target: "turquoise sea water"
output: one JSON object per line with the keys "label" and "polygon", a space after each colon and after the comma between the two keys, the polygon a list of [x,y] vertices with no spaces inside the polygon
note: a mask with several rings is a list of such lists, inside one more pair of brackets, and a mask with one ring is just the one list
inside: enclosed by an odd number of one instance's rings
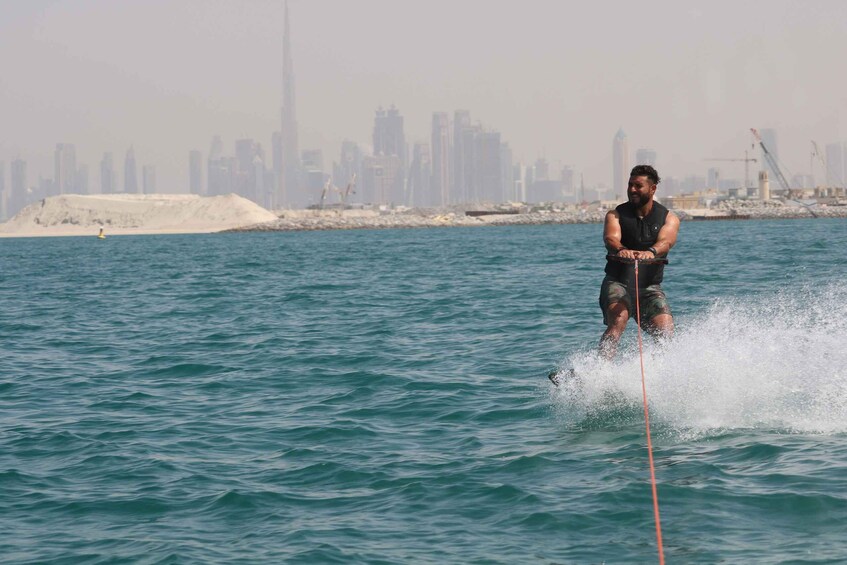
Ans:
{"label": "turquoise sea water", "polygon": [[[657,559],[637,353],[631,325],[616,363],[600,363],[591,353],[603,329],[597,299],[604,257],[599,224],[527,227],[90,238],[0,239],[0,561],[18,563],[651,563]],[[684,223],[664,283],[676,317],[678,337],[662,351],[647,342],[645,365],[667,563],[847,563],[847,282],[847,220],[784,221]],[[544,375],[552,366],[576,367],[584,381],[554,390]]]}

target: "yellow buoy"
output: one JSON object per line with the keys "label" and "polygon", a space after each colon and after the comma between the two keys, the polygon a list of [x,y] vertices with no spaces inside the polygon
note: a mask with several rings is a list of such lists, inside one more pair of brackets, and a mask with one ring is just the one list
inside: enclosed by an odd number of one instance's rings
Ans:
{"label": "yellow buoy", "polygon": [[106,237],[104,233],[104,230],[101,226],[99,233],[97,237],[99,239],[105,239]]}

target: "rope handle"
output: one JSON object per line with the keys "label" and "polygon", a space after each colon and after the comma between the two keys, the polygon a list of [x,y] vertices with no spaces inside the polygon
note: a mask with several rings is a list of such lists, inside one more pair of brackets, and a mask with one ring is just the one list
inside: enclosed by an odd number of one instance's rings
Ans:
{"label": "rope handle", "polygon": [[615,261],[628,264],[638,263],[643,264],[668,264],[669,262],[667,258],[639,259],[640,260],[631,259],[620,257],[616,255],[608,254],[606,257],[607,260]]}

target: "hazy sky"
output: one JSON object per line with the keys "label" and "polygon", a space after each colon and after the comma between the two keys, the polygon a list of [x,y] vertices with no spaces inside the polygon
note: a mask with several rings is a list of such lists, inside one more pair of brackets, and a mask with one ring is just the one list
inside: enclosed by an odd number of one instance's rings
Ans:
{"label": "hazy sky", "polygon": [[[778,132],[780,157],[791,173],[809,172],[811,139],[821,144],[847,138],[847,1],[709,1],[567,2],[559,0],[488,1],[478,0],[289,0],[301,149],[322,147],[327,170],[338,155],[343,138],[370,145],[375,107],[394,103],[405,118],[407,141],[429,140],[432,111],[470,110],[472,119],[501,132],[517,158],[529,162],[544,154],[556,170],[567,163],[585,174],[586,182],[610,184],[612,140],[619,126],[628,134],[631,153],[641,146],[655,148],[661,175],[706,174],[706,157],[741,157],[750,143],[749,127],[774,127]],[[0,162],[20,156],[28,161],[30,182],[53,175],[53,148],[58,141],[76,144],[78,162],[89,164],[92,189],[99,192],[99,163],[104,151],[113,151],[120,172],[127,147],[134,145],[138,165],[155,164],[158,191],[187,191],[188,150],[201,149],[206,157],[213,134],[221,134],[228,153],[234,153],[235,138],[253,137],[269,151],[272,132],[280,127],[283,0],[0,0]],[[743,178],[743,163],[721,165],[723,177]]]}

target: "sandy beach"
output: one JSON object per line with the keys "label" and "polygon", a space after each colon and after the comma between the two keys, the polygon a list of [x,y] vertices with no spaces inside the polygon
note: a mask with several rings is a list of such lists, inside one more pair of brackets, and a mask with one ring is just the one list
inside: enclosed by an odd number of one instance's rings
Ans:
{"label": "sandy beach", "polygon": [[70,195],[49,197],[26,207],[10,220],[0,226],[0,237],[96,236],[102,226],[106,236],[117,235],[209,233],[275,220],[277,216],[249,200],[233,194],[209,197],[180,194],[131,195],[127,194],[103,195]]}

